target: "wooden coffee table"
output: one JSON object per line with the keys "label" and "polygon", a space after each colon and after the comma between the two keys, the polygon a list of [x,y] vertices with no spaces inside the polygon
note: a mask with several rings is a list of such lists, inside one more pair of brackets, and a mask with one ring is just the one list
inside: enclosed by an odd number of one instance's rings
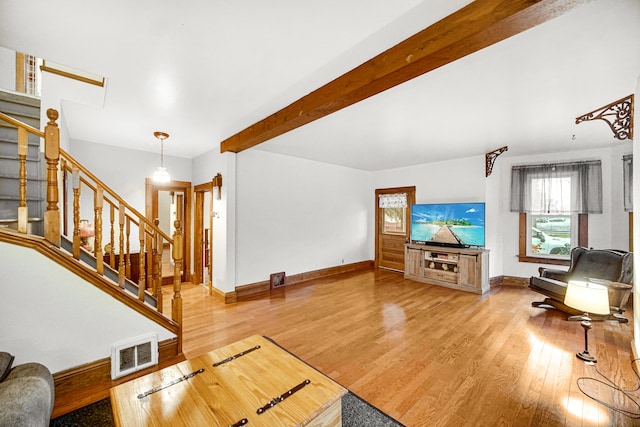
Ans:
{"label": "wooden coffee table", "polygon": [[111,402],[116,426],[298,426],[341,426],[341,399],[347,390],[265,338],[256,335],[211,352],[116,386],[111,389]]}

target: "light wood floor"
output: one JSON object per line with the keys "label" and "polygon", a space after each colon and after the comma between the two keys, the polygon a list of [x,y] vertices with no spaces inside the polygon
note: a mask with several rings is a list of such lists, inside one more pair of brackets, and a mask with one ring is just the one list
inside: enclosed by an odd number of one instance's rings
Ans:
{"label": "light wood floor", "polygon": [[[408,426],[627,426],[640,425],[636,420],[613,411],[585,396],[575,383],[578,377],[598,377],[594,366],[587,366],[574,355],[584,347],[584,331],[578,322],[568,322],[561,312],[531,307],[531,302],[543,298],[525,287],[496,286],[485,297],[406,280],[398,273],[379,270],[336,277],[281,289],[269,297],[226,305],[199,285],[184,285],[183,353],[189,358],[255,334],[268,336],[342,385]],[[590,349],[598,358],[598,369],[624,388],[636,388],[639,382],[630,366],[630,344],[633,334],[632,323],[595,322],[590,334]],[[639,409],[601,385],[585,380],[588,391],[637,413]],[[625,314],[631,319],[631,310]]]}

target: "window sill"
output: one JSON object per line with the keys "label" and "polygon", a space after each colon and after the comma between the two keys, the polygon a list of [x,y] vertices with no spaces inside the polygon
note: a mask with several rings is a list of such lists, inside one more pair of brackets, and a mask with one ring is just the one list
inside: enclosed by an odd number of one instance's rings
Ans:
{"label": "window sill", "polygon": [[522,256],[518,256],[519,262],[523,262],[543,264],[557,265],[570,266],[570,259],[546,258],[542,257]]}

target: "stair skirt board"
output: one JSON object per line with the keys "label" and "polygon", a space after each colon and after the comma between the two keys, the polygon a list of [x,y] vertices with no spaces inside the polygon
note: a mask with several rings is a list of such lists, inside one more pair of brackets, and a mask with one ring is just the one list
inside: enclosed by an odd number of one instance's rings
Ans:
{"label": "stair skirt board", "polygon": [[[104,263],[104,277],[111,281],[117,285],[119,281],[118,271],[114,270],[108,265]],[[96,266],[96,259],[89,253],[81,249],[80,256],[80,260],[94,269]],[[138,294],[138,285],[125,277],[124,289],[136,297]],[[65,237],[61,235],[61,248],[71,253],[73,249],[73,244]],[[157,300],[146,292],[145,291],[144,302],[157,309]]]}

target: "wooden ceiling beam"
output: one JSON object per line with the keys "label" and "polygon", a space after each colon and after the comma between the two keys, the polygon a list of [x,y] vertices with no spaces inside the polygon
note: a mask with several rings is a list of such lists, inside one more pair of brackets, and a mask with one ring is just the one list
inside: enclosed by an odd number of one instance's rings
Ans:
{"label": "wooden ceiling beam", "polygon": [[465,7],[437,22],[275,113],[221,142],[221,152],[240,152],[393,87],[548,21],[589,0],[476,0]]}

